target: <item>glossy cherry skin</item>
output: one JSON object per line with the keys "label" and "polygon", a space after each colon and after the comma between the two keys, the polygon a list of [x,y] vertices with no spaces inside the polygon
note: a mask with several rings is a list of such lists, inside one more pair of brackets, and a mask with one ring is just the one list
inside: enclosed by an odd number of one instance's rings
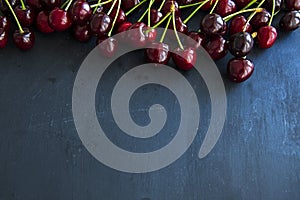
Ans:
{"label": "glossy cherry skin", "polygon": [[120,33],[128,30],[132,25],[132,23],[127,21],[125,21],[119,25],[116,31],[118,33]]}
{"label": "glossy cherry skin", "polygon": [[38,30],[43,33],[51,33],[55,31],[50,27],[49,22],[49,15],[48,11],[40,11],[37,16],[36,18],[36,22],[35,24]]}
{"label": "glossy cherry skin", "polygon": [[206,35],[204,33],[193,31],[187,33],[187,36],[189,36],[190,39],[188,39],[186,38],[184,41],[185,46],[191,47],[192,48],[197,49],[204,45],[206,40]]}
{"label": "glossy cherry skin", "polygon": [[57,7],[60,7],[61,5],[61,0],[40,0],[40,2],[44,9],[45,8],[47,10],[52,10]]}
{"label": "glossy cherry skin", "polygon": [[103,37],[99,37],[96,42],[97,42],[98,47],[103,56],[108,57],[113,57],[118,49],[118,44],[117,40],[112,37],[102,36]]}
{"label": "glossy cherry skin", "polygon": [[244,81],[248,79],[253,73],[254,69],[254,65],[253,62],[247,59],[239,58],[234,58],[230,60],[227,65],[227,71],[229,78],[231,81],[239,83]]}
{"label": "glossy cherry skin", "polygon": [[35,19],[35,13],[33,9],[28,6],[27,5],[25,10],[23,10],[22,6],[16,6],[14,10],[15,13],[21,25],[24,26],[28,27],[32,25]]}
{"label": "glossy cherry skin", "polygon": [[[266,0],[263,6],[265,8],[269,11],[271,12],[273,7],[273,0]],[[275,12],[279,11],[282,5],[282,2],[284,1],[280,0],[275,0]]]}
{"label": "glossy cherry skin", "polygon": [[256,30],[263,26],[267,26],[270,20],[271,16],[269,12],[265,10],[263,11],[255,14],[255,15],[250,21],[250,23],[253,29]]}
{"label": "glossy cherry skin", "polygon": [[257,32],[257,41],[260,48],[270,48],[275,42],[277,37],[277,33],[276,29],[272,26],[263,26],[265,27],[261,27]]}
{"label": "glossy cherry skin", "polygon": [[222,58],[227,54],[228,50],[228,45],[226,41],[222,36],[218,35],[214,35],[210,37],[208,41],[204,46],[206,50],[213,60],[218,60]]}
{"label": "glossy cherry skin", "polygon": [[300,27],[300,11],[290,11],[283,16],[280,21],[280,27],[285,31],[293,31]]}
{"label": "glossy cherry skin", "polygon": [[[133,7],[139,3],[141,2],[138,0],[125,0],[127,1],[122,1],[121,6],[124,11],[128,11],[129,10]],[[116,4],[117,6],[117,3]]]}
{"label": "glossy cherry skin", "polygon": [[8,34],[7,30],[6,32],[4,28],[0,28],[0,49],[4,48],[7,44],[8,40]]}
{"label": "glossy cherry skin", "polygon": [[235,2],[238,8],[243,8],[244,7],[252,1],[250,0],[235,0]]}
{"label": "glossy cherry skin", "polygon": [[220,0],[215,10],[216,13],[223,17],[224,17],[233,13],[236,11],[236,5],[234,1],[230,0],[222,0],[221,2]]}
{"label": "glossy cherry skin", "polygon": [[224,27],[226,27],[226,23],[220,15],[213,13],[211,14],[207,14],[203,19],[201,23],[201,27],[204,32],[208,35],[224,34]]}
{"label": "glossy cherry skin", "polygon": [[81,42],[87,42],[92,36],[92,35],[89,24],[81,25],[83,26],[76,24],[73,28],[73,34],[76,39]]}
{"label": "glossy cherry skin", "polygon": [[24,32],[22,34],[19,30],[15,30],[13,34],[13,41],[16,46],[20,49],[26,51],[24,50],[28,50],[32,48],[34,44],[35,40],[34,32],[33,32],[27,28],[23,28]]}
{"label": "glossy cherry skin", "polygon": [[26,0],[27,5],[31,7],[36,13],[42,10],[43,8],[40,0]]}
{"label": "glossy cherry skin", "polygon": [[250,33],[246,32],[239,32],[241,33],[237,33],[231,36],[229,42],[229,50],[232,55],[236,57],[243,57],[247,55],[251,50],[253,47],[254,41]]}
{"label": "glossy cherry skin", "polygon": [[145,55],[147,62],[162,64],[166,64],[169,62],[171,55],[169,51],[169,47],[167,44],[158,42],[155,42],[149,45],[151,46],[145,50]]}
{"label": "glossy cherry skin", "polygon": [[[181,18],[182,17],[176,16],[175,17],[175,21],[176,31],[177,31],[181,33],[186,34],[188,33],[188,26],[185,24],[183,22]],[[173,24],[174,23],[171,23],[170,28],[173,29],[174,29]]]}
{"label": "glossy cherry skin", "polygon": [[6,31],[8,32],[10,29],[10,22],[7,17],[3,16],[0,16],[0,28],[2,28]]}
{"label": "glossy cherry skin", "polygon": [[163,15],[161,12],[156,9],[151,9],[150,12],[150,25],[153,26],[156,24],[162,19]]}
{"label": "glossy cherry skin", "polygon": [[164,15],[168,14],[171,10],[171,7],[174,3],[175,9],[175,15],[178,16],[180,15],[179,5],[178,5],[177,1],[173,0],[167,0],[164,4],[161,10],[162,14]]}
{"label": "glossy cherry skin", "polygon": [[182,48],[176,48],[174,52],[173,54],[172,52],[172,58],[176,66],[180,69],[185,70],[189,70],[193,68],[196,63],[197,58],[197,54],[195,50],[193,48],[187,47],[189,48],[180,49]]}
{"label": "glossy cherry skin", "polygon": [[133,30],[128,33],[128,37],[127,38],[130,44],[137,48],[140,48],[145,46],[148,41],[147,37],[144,33],[144,31],[146,26],[147,25],[142,22],[138,22],[134,24],[133,24],[130,29],[131,30]]}
{"label": "glossy cherry skin", "polygon": [[290,10],[298,10],[299,12],[300,8],[300,0],[285,0],[286,9],[287,8]]}
{"label": "glossy cherry skin", "polygon": [[63,10],[59,8],[56,8],[50,12],[49,17],[49,24],[51,27],[53,29],[60,32],[66,30],[71,27],[72,23],[72,19],[70,14],[64,10]]}
{"label": "glossy cherry skin", "polygon": [[83,25],[87,23],[91,17],[92,13],[92,10],[90,6],[86,1],[82,0],[78,0],[74,2],[70,10],[71,15],[72,19],[75,24]]}
{"label": "glossy cherry skin", "polygon": [[252,27],[251,27],[250,23],[247,23],[247,19],[243,16],[241,15],[237,15],[239,16],[234,17],[231,21],[229,25],[229,31],[230,35],[232,35],[236,33],[242,32],[245,26],[246,26],[245,32],[246,30],[246,32],[250,32],[252,31]]}
{"label": "glossy cherry skin", "polygon": [[214,4],[215,4],[216,0],[212,0],[208,2],[201,7],[201,11],[202,10],[206,11],[211,9]]}
{"label": "glossy cherry skin", "polygon": [[98,36],[99,37],[106,35],[107,35],[111,28],[112,24],[112,20],[108,15],[103,12],[99,13],[97,13],[93,15],[90,22],[90,26],[92,33],[93,34]]}
{"label": "glossy cherry skin", "polygon": [[112,22],[115,18],[116,14],[117,16],[116,23],[116,25],[118,25],[124,22],[125,20],[126,22],[126,16],[125,12],[121,9],[119,11],[118,16],[117,13],[117,9],[115,9],[117,8],[113,9],[110,15],[110,16],[112,20]]}

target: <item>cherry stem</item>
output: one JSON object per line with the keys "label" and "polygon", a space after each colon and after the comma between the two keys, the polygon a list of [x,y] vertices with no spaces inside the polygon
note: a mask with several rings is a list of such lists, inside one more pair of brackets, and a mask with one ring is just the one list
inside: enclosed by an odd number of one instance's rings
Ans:
{"label": "cherry stem", "polygon": [[21,5],[22,9],[22,10],[26,10],[26,7],[23,0],[20,0]]}
{"label": "cherry stem", "polygon": [[133,12],[134,10],[147,1],[148,0],[144,0],[142,1],[136,5],[127,12],[125,14],[126,16]]}
{"label": "cherry stem", "polygon": [[224,18],[222,19],[227,22],[228,21],[233,17],[240,14],[248,12],[262,12],[263,10],[263,8],[254,8],[250,9],[242,10],[240,11],[227,16]]}
{"label": "cherry stem", "polygon": [[271,26],[273,19],[275,11],[275,0],[273,0],[272,11],[271,18],[268,25]]}
{"label": "cherry stem", "polygon": [[[182,22],[185,24],[197,13],[200,8],[208,2],[211,0],[207,0],[199,3],[201,4],[200,5]],[[197,5],[199,4],[198,2]]]}
{"label": "cherry stem", "polygon": [[71,5],[73,1],[74,0],[70,0],[68,3],[68,4],[65,9],[65,11],[69,11],[68,10]]}
{"label": "cherry stem", "polygon": [[70,0],[65,1],[63,4],[62,4],[60,8],[62,9],[68,4]]}
{"label": "cherry stem", "polygon": [[120,11],[121,4],[121,0],[118,0],[118,5],[116,14],[113,21],[112,26],[108,34],[108,37],[112,36],[111,35],[116,22]]}
{"label": "cherry stem", "polygon": [[255,3],[257,2],[257,0],[253,0],[250,2],[243,8],[240,10],[244,10],[250,7]]}
{"label": "cherry stem", "polygon": [[195,3],[185,5],[179,6],[179,9],[187,8],[195,6],[203,3],[203,2],[207,2],[211,0],[206,0],[208,1],[203,1]]}
{"label": "cherry stem", "polygon": [[110,3],[112,0],[109,0],[104,2],[100,3],[102,2],[89,6],[92,8],[96,7]]}
{"label": "cherry stem", "polygon": [[148,10],[148,27],[152,26],[151,25],[151,21],[150,23],[151,19],[151,6],[153,5],[154,1],[155,0],[150,0],[148,8],[147,12]]}
{"label": "cherry stem", "polygon": [[[114,0],[112,5],[108,12],[107,11],[107,15],[110,15],[115,6],[115,5],[118,0],[115,0]],[[119,0],[120,1],[122,0]]]}
{"label": "cherry stem", "polygon": [[148,32],[151,31],[151,30],[156,28],[166,20],[171,14],[171,12],[170,12],[157,23],[148,30],[147,29]]}
{"label": "cherry stem", "polygon": [[173,27],[175,34],[176,38],[180,48],[183,50],[184,49],[179,37],[178,34],[176,27],[175,16],[175,11],[173,8],[172,15]]}
{"label": "cherry stem", "polygon": [[159,8],[158,7],[158,11],[162,11],[160,10],[162,9],[164,5],[166,0],[163,0]]}
{"label": "cherry stem", "polygon": [[[138,20],[138,22],[141,22],[147,13],[150,9],[148,7],[146,10]],[[153,0],[150,0],[150,4],[151,2]],[[150,8],[152,5],[151,3],[151,5]],[[154,1],[153,2],[154,4]]]}
{"label": "cherry stem", "polygon": [[[97,5],[93,11],[93,14],[95,14],[98,8],[98,7]],[[98,3],[96,4],[100,4],[101,2],[101,0],[98,0]]]}
{"label": "cherry stem", "polygon": [[162,35],[159,42],[162,43],[163,42],[168,29],[169,25],[171,21],[172,17],[173,16],[169,15],[169,18],[167,22],[166,26]]}
{"label": "cherry stem", "polygon": [[[248,17],[243,29],[243,32],[245,32],[247,28],[247,25],[255,15],[257,12],[255,11]],[[261,3],[256,7],[259,8],[260,8],[264,2],[266,0],[262,0]],[[261,13],[263,10],[262,8],[262,10]]]}
{"label": "cherry stem", "polygon": [[219,1],[220,0],[216,0],[216,1],[213,7],[210,12],[210,14],[212,14],[216,7]]}
{"label": "cherry stem", "polygon": [[9,8],[14,17],[20,32],[22,35],[24,32],[24,30],[23,30],[21,25],[13,9],[8,0],[5,0],[5,1]]}

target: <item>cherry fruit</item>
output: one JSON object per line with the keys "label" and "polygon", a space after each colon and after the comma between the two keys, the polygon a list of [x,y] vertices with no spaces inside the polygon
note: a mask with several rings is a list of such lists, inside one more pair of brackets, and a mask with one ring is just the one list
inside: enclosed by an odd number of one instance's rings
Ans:
{"label": "cherry fruit", "polygon": [[49,17],[49,23],[51,27],[52,28],[56,31],[62,31],[66,30],[71,27],[72,23],[71,15],[66,11],[62,9],[58,8],[56,8],[50,12]]}
{"label": "cherry fruit", "polygon": [[87,22],[90,18],[92,14],[92,10],[87,2],[83,0],[78,0],[74,2],[70,10],[70,11],[72,18],[73,22],[77,24],[82,25],[86,24]]}
{"label": "cherry fruit", "polygon": [[254,41],[251,35],[247,32],[241,32],[233,35],[231,37],[229,41],[229,50],[232,55],[236,57],[243,57],[247,55],[251,50],[253,47]]}
{"label": "cherry fruit", "polygon": [[210,37],[208,41],[204,46],[206,50],[213,60],[217,60],[222,58],[227,54],[228,50],[228,45],[226,41],[222,36],[218,35],[214,35]]}
{"label": "cherry fruit", "polygon": [[103,37],[99,37],[96,42],[97,42],[98,47],[101,53],[106,57],[113,57],[115,54],[118,48],[118,44],[117,40],[112,37],[102,36]]}
{"label": "cherry fruit", "polygon": [[236,33],[242,32],[244,29],[244,27],[246,32],[251,32],[252,30],[252,28],[249,22],[247,24],[247,21],[245,17],[241,15],[237,15],[239,16],[235,16],[231,21],[229,25],[229,31],[230,35],[232,35]]}
{"label": "cherry fruit", "polygon": [[40,11],[36,18],[36,23],[35,23],[38,30],[43,33],[51,33],[55,31],[50,27],[49,22],[49,12],[47,11]]}
{"label": "cherry fruit", "polygon": [[0,16],[0,28],[3,28],[5,31],[9,31],[10,29],[10,22],[7,17],[3,16]]}
{"label": "cherry fruit", "polygon": [[261,27],[257,32],[257,38],[258,44],[260,48],[270,48],[275,42],[277,37],[277,33],[276,29],[272,26],[263,26],[265,27]]}
{"label": "cherry fruit", "polygon": [[153,42],[155,43],[151,43],[150,47],[145,50],[145,56],[147,61],[153,63],[163,64],[167,64],[169,62],[170,58],[169,46],[167,44],[158,42]]}
{"label": "cherry fruit", "polygon": [[8,41],[8,33],[4,28],[0,28],[0,49],[4,48],[6,45]]}
{"label": "cherry fruit", "polygon": [[92,33],[93,34],[98,36],[99,37],[106,35],[107,35],[110,30],[112,25],[112,21],[110,17],[106,14],[103,12],[99,13],[97,13],[93,15],[90,22],[90,26]]}
{"label": "cherry fruit", "polygon": [[280,21],[280,27],[285,31],[291,31],[295,30],[300,27],[300,11],[290,11],[283,16]]}
{"label": "cherry fruit", "polygon": [[35,40],[34,32],[33,32],[27,28],[24,28],[23,30],[24,32],[19,31],[21,30],[15,30],[13,34],[13,41],[16,46],[20,49],[26,51],[24,50],[28,50],[32,48],[34,44]]}
{"label": "cherry fruit", "polygon": [[189,70],[193,68],[196,63],[197,58],[197,54],[195,50],[192,48],[189,47],[184,49],[178,48],[175,49],[174,53],[172,53],[172,58],[174,62],[179,69],[185,70]]}
{"label": "cherry fruit", "polygon": [[209,35],[222,34],[224,34],[224,30],[226,26],[226,23],[220,15],[213,13],[211,14],[209,14],[204,17],[201,23],[201,27],[204,32]]}
{"label": "cherry fruit", "polygon": [[227,72],[230,80],[231,80],[234,82],[242,82],[246,80],[252,75],[254,70],[254,66],[253,62],[247,59],[239,58],[232,58],[228,63],[227,68]]}
{"label": "cherry fruit", "polygon": [[35,13],[34,11],[31,7],[27,6],[26,6],[24,10],[21,5],[20,6],[16,6],[14,10],[15,13],[21,25],[25,26],[27,27],[32,25],[35,19]]}

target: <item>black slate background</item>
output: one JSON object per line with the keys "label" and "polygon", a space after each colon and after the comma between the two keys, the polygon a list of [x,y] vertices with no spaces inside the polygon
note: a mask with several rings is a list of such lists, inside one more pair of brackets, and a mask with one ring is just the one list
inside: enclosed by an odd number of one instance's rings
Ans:
{"label": "black slate background", "polygon": [[[233,84],[224,77],[228,101],[227,117],[222,135],[216,146],[208,156],[201,160],[196,157],[203,138],[203,133],[209,122],[204,119],[200,131],[191,147],[181,158],[171,165],[161,170],[145,174],[129,174],[116,171],[105,166],[92,157],[83,146],[77,134],[73,120],[71,107],[72,89],[78,68],[85,57],[94,46],[94,40],[85,45],[75,41],[68,32],[48,35],[36,34],[36,45],[31,51],[21,52],[10,43],[8,47],[0,51],[0,200],[64,200],[68,199],[81,200],[91,200],[102,199],[109,200],[122,199],[126,200],[205,199],[226,199],[235,200],[246,199],[295,200],[300,199],[300,129],[299,121],[300,91],[299,83],[300,79],[300,30],[287,34],[279,32],[278,42],[270,49],[266,50],[255,49],[249,57],[255,62],[256,67],[254,75],[247,82],[240,84]],[[148,119],[143,108],[147,108],[142,99],[151,99],[166,106],[174,120],[178,120],[179,114],[178,103],[171,93],[159,87],[146,87],[147,93],[140,90],[134,95],[131,107],[133,116],[137,123],[146,124]],[[209,100],[204,96],[201,102],[201,115],[209,116]],[[111,71],[110,75],[114,76],[113,72],[119,73],[121,68],[126,68],[128,59],[123,58],[117,64],[121,67]],[[112,136],[117,144],[123,144],[125,148],[131,148],[128,140]],[[229,56],[216,63],[223,75]],[[104,111],[99,117],[108,128],[111,124]],[[184,75],[189,79],[197,82],[198,78],[192,71]],[[167,126],[169,131],[176,130],[176,122]],[[111,82],[102,82],[102,88],[110,87]],[[161,139],[168,141],[167,135]],[[193,27],[198,23],[196,18]],[[144,148],[152,148],[150,144]]]}

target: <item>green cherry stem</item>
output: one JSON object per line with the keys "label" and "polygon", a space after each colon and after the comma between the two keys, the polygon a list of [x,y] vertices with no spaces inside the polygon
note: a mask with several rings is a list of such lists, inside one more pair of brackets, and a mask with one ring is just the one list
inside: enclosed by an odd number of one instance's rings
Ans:
{"label": "green cherry stem", "polygon": [[151,25],[150,20],[151,22],[151,6],[153,5],[154,1],[155,0],[150,0],[149,5],[147,10],[148,12],[148,27],[152,26]]}
{"label": "green cherry stem", "polygon": [[[95,14],[99,6],[96,6],[93,11],[93,14]],[[100,4],[101,2],[101,0],[98,0],[98,3],[96,4]]]}
{"label": "green cherry stem", "polygon": [[62,4],[60,8],[62,9],[68,4],[70,0],[65,1],[63,4]]}
{"label": "green cherry stem", "polygon": [[[149,10],[149,7],[151,8],[152,4],[154,3],[154,0],[153,2],[151,5],[151,7],[150,5],[149,3],[149,6],[143,14],[142,15],[138,20],[137,22],[141,22],[150,9]],[[152,0],[150,0],[150,2],[151,4]]]}
{"label": "green cherry stem", "polygon": [[[182,9],[192,7],[203,3],[205,1],[201,1],[199,2],[190,4],[179,6],[179,9]],[[211,1],[209,0],[205,2]]]}
{"label": "green cherry stem", "polygon": [[157,23],[148,30],[146,31],[148,32],[152,31],[151,30],[156,28],[164,22],[172,13],[173,12],[169,12],[166,16],[165,14],[165,17],[164,17]]}
{"label": "green cherry stem", "polygon": [[[247,26],[246,26],[251,20],[255,15],[257,13],[255,10],[247,19],[247,20],[243,29],[243,32],[245,32],[247,28]],[[261,3],[256,7],[259,8],[260,8],[265,1],[266,0],[262,0]],[[261,13],[263,10],[262,8]]]}
{"label": "green cherry stem", "polygon": [[233,17],[240,14],[248,12],[262,12],[263,10],[263,8],[254,8],[250,9],[242,10],[241,11],[234,13],[223,18],[223,20],[227,22],[228,21]]}
{"label": "green cherry stem", "polygon": [[110,3],[112,0],[109,0],[104,2],[100,3],[102,2],[89,6],[92,8],[96,7]]}
{"label": "green cherry stem", "polygon": [[166,26],[162,35],[159,42],[162,43],[163,42],[167,31],[172,18],[172,15],[169,15],[169,18],[167,22]]}
{"label": "green cherry stem", "polygon": [[268,25],[271,26],[273,19],[275,11],[275,0],[273,0],[273,2],[271,3],[273,3],[272,7],[272,11],[271,18]]}
{"label": "green cherry stem", "polygon": [[142,1],[136,5],[127,12],[125,13],[126,15],[127,16],[134,11],[134,10],[147,1],[148,0],[144,0]]}
{"label": "green cherry stem", "polygon": [[250,2],[243,8],[240,10],[245,10],[252,6],[253,4],[257,2],[257,0],[253,0]]}
{"label": "green cherry stem", "polygon": [[68,10],[71,5],[73,1],[74,0],[70,0],[68,3],[68,4],[64,10],[67,11],[68,11]]}
{"label": "green cherry stem", "polygon": [[112,5],[108,12],[107,11],[107,15],[110,15],[115,6],[115,5],[117,2],[118,1],[122,1],[120,0],[114,0]]}
{"label": "green cherry stem", "polygon": [[202,2],[201,2],[199,6],[182,22],[185,24],[197,13],[200,8],[208,2],[211,0],[206,0]]}
{"label": "green cherry stem", "polygon": [[118,17],[121,5],[121,0],[118,0],[118,5],[116,14],[113,21],[112,26],[108,34],[108,37],[110,37],[112,33],[114,27],[117,20],[117,16]]}
{"label": "green cherry stem", "polygon": [[214,11],[219,1],[220,0],[216,0],[216,2],[214,4],[213,8],[211,9],[210,13],[211,15]]}
{"label": "green cherry stem", "polygon": [[22,10],[26,10],[26,8],[25,4],[23,0],[20,0],[21,5],[22,9]]}
{"label": "green cherry stem", "polygon": [[163,0],[161,3],[160,8],[159,6],[158,11],[162,11],[160,10],[162,9],[164,5],[166,0]]}
{"label": "green cherry stem", "polygon": [[24,33],[24,30],[23,30],[19,21],[13,9],[8,0],[5,0],[5,1],[9,8],[14,17],[16,22],[21,34]]}
{"label": "green cherry stem", "polygon": [[173,27],[176,38],[179,46],[182,50],[184,49],[179,37],[178,34],[176,27],[175,16],[175,11],[173,8],[172,15]]}

